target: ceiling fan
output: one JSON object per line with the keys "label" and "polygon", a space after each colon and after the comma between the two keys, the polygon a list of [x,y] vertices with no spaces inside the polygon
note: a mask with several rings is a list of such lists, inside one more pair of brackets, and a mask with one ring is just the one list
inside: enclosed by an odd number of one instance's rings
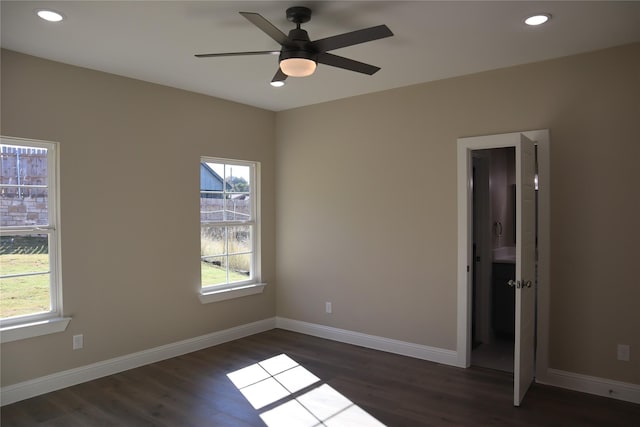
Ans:
{"label": "ceiling fan", "polygon": [[288,76],[295,77],[305,77],[314,73],[317,63],[323,64],[365,74],[372,75],[381,69],[378,67],[329,53],[329,51],[375,40],[394,35],[385,24],[312,41],[311,41],[306,30],[301,29],[301,24],[308,22],[311,18],[311,10],[306,7],[297,6],[286,9],[287,20],[296,24],[296,28],[290,30],[288,35],[285,34],[258,13],[244,12],[239,13],[282,46],[280,51],[264,51],[242,52],[195,54],[199,58],[252,55],[279,54],[279,67],[271,82],[275,86],[282,86]]}

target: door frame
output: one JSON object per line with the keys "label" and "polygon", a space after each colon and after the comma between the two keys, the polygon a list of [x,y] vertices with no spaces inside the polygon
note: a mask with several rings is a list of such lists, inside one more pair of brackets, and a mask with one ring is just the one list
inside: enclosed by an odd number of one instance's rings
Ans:
{"label": "door frame", "polygon": [[473,269],[472,250],[473,239],[472,232],[472,151],[476,150],[509,147],[515,145],[511,142],[521,134],[536,142],[538,165],[538,266],[536,340],[536,379],[541,380],[546,376],[548,367],[549,317],[550,287],[549,273],[550,259],[550,141],[548,129],[461,138],[457,139],[457,162],[458,230],[458,268],[457,283],[458,287],[457,316],[457,366],[467,368],[471,362],[471,290]]}

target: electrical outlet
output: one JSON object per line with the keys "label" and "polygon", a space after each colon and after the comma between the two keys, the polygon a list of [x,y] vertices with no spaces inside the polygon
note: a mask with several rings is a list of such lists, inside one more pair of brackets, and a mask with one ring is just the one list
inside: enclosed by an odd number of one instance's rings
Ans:
{"label": "electrical outlet", "polygon": [[84,348],[83,347],[83,335],[81,334],[77,335],[74,335],[73,338],[73,349],[75,350]]}
{"label": "electrical outlet", "polygon": [[630,361],[630,345],[618,344],[617,349],[617,359],[621,361]]}
{"label": "electrical outlet", "polygon": [[326,313],[331,314],[332,312],[332,303],[330,302],[326,302],[325,305],[325,309]]}

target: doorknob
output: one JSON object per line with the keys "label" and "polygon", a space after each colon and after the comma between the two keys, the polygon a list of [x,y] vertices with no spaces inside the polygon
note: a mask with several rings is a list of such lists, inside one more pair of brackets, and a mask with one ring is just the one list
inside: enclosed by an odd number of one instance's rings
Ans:
{"label": "doorknob", "polygon": [[532,286],[532,282],[530,281],[520,281],[510,280],[506,283],[511,287],[515,287],[514,286],[518,289],[523,288],[531,288]]}

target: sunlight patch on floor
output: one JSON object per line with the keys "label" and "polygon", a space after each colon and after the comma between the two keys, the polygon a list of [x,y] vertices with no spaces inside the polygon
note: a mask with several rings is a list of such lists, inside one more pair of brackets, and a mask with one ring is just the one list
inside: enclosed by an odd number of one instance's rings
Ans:
{"label": "sunlight patch on floor", "polygon": [[[304,427],[325,426],[385,426],[333,388],[327,384],[317,385],[321,380],[285,354],[282,354],[230,373],[227,376],[256,410],[264,410],[259,415],[268,427],[295,426]],[[298,392],[304,392],[296,396],[292,395]]]}

